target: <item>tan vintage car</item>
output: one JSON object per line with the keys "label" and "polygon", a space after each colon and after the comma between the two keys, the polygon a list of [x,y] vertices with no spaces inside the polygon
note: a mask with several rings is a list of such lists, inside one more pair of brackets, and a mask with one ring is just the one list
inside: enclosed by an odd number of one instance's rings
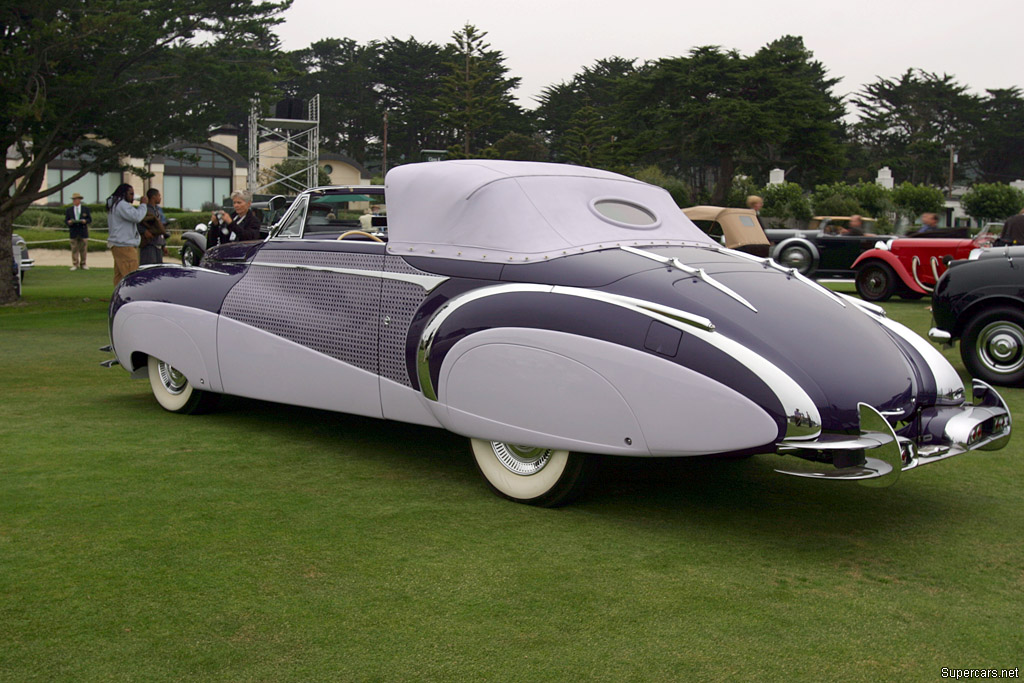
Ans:
{"label": "tan vintage car", "polygon": [[762,257],[769,257],[770,243],[763,230],[754,211],[746,208],[728,208],[706,205],[700,205],[683,209],[683,213],[703,231],[726,247]]}

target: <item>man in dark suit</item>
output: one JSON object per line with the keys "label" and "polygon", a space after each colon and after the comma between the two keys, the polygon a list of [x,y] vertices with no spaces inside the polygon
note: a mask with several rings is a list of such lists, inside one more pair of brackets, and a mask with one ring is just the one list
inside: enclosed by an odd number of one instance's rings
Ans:
{"label": "man in dark suit", "polygon": [[92,220],[88,207],[82,204],[82,195],[76,192],[72,196],[73,205],[66,209],[65,216],[66,225],[68,226],[72,253],[72,265],[70,270],[74,271],[80,268],[84,270],[89,269],[86,262],[87,252],[88,227]]}

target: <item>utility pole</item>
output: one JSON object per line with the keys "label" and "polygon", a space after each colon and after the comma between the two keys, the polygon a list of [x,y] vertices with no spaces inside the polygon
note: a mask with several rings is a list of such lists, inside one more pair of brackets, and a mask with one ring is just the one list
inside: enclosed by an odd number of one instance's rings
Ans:
{"label": "utility pole", "polygon": [[957,156],[955,152],[955,147],[952,145],[948,145],[947,148],[949,152],[949,167],[948,182],[947,199],[952,199],[953,186],[954,180],[954,165],[957,160]]}
{"label": "utility pole", "polygon": [[382,162],[382,177],[386,176],[387,170],[387,156],[388,134],[388,113],[385,109],[383,116],[383,139]]}

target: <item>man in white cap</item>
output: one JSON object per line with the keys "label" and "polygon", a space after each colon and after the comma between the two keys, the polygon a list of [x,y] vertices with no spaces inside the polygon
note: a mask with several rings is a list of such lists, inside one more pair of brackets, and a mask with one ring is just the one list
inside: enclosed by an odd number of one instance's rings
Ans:
{"label": "man in white cap", "polygon": [[66,209],[65,218],[69,231],[72,255],[72,265],[70,270],[89,269],[86,262],[87,254],[88,226],[92,221],[91,213],[87,206],[82,204],[83,196],[77,192],[72,195],[72,205]]}

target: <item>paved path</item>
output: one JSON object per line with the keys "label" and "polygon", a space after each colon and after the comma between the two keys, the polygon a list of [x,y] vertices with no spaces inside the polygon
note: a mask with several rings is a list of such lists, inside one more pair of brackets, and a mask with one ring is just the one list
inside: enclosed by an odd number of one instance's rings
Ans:
{"label": "paved path", "polygon": [[[36,266],[66,266],[70,268],[72,261],[71,250],[31,248],[29,253]],[[113,257],[110,251],[99,252],[89,252],[87,256],[87,265],[91,268],[113,268]]]}

